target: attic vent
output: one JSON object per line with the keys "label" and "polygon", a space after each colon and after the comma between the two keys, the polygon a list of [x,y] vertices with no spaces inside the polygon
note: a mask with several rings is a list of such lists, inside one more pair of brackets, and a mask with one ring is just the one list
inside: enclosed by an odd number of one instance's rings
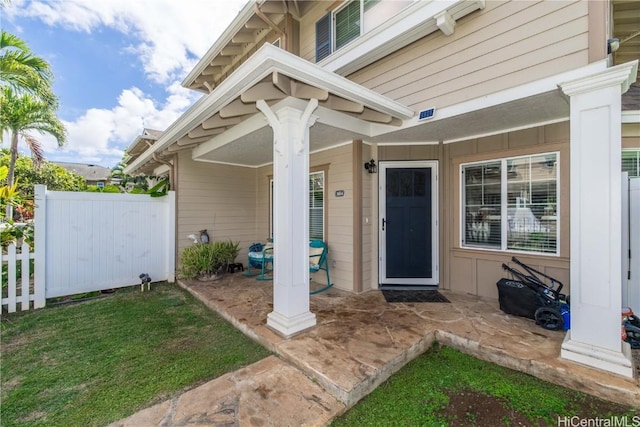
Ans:
{"label": "attic vent", "polygon": [[418,119],[420,120],[424,120],[428,119],[433,118],[433,117],[435,113],[435,107],[433,107],[428,109],[420,111]]}

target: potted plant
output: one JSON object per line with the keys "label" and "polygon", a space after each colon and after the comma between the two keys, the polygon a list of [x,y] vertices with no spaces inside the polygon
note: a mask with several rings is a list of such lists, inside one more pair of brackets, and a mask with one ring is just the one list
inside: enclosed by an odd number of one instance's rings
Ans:
{"label": "potted plant", "polygon": [[195,243],[194,245],[184,248],[181,255],[181,264],[179,269],[179,273],[182,278],[189,279],[196,279],[205,281],[210,280],[216,280],[222,277],[227,270],[229,263],[233,263],[239,252],[239,242],[235,242],[229,241],[217,241],[209,243]]}

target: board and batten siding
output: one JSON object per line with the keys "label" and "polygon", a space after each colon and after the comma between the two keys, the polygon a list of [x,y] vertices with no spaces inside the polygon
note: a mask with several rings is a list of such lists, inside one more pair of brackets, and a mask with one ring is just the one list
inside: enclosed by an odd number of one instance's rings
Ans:
{"label": "board and batten siding", "polygon": [[191,234],[199,235],[199,230],[206,229],[212,241],[219,240],[240,241],[240,254],[238,261],[246,264],[247,247],[256,239],[256,170],[252,168],[193,161],[189,152],[184,151],[179,154],[176,184],[178,190],[176,194],[177,202],[177,244],[178,254],[185,247],[194,243],[187,236]]}

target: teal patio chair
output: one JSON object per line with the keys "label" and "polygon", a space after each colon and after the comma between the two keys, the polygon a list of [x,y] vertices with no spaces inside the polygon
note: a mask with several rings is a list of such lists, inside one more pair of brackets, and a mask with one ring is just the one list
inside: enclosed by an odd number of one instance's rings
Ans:
{"label": "teal patio chair", "polygon": [[315,295],[330,289],[333,285],[330,279],[329,269],[328,250],[327,245],[321,240],[311,240],[309,250],[310,273],[316,273],[323,269],[326,274],[326,285],[322,288],[310,291],[310,295]]}
{"label": "teal patio chair", "polygon": [[[248,253],[248,265],[247,270],[243,275],[248,277],[257,276],[255,280],[264,281],[272,280],[272,277],[265,275],[273,271],[273,244],[267,244],[261,251],[251,252]],[[252,266],[256,269],[256,265],[260,267],[260,273],[250,271]],[[269,268],[269,264],[271,264],[271,268]]]}

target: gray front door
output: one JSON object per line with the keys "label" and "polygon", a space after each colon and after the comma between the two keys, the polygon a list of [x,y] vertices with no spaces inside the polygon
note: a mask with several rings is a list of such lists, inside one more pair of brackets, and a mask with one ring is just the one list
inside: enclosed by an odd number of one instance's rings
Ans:
{"label": "gray front door", "polygon": [[438,247],[437,240],[438,232],[437,209],[437,161],[407,161],[405,162],[380,162],[379,167],[380,188],[379,209],[380,216],[379,227],[380,257],[379,262],[380,284],[386,286],[396,285],[403,286],[432,286],[438,284]]}

